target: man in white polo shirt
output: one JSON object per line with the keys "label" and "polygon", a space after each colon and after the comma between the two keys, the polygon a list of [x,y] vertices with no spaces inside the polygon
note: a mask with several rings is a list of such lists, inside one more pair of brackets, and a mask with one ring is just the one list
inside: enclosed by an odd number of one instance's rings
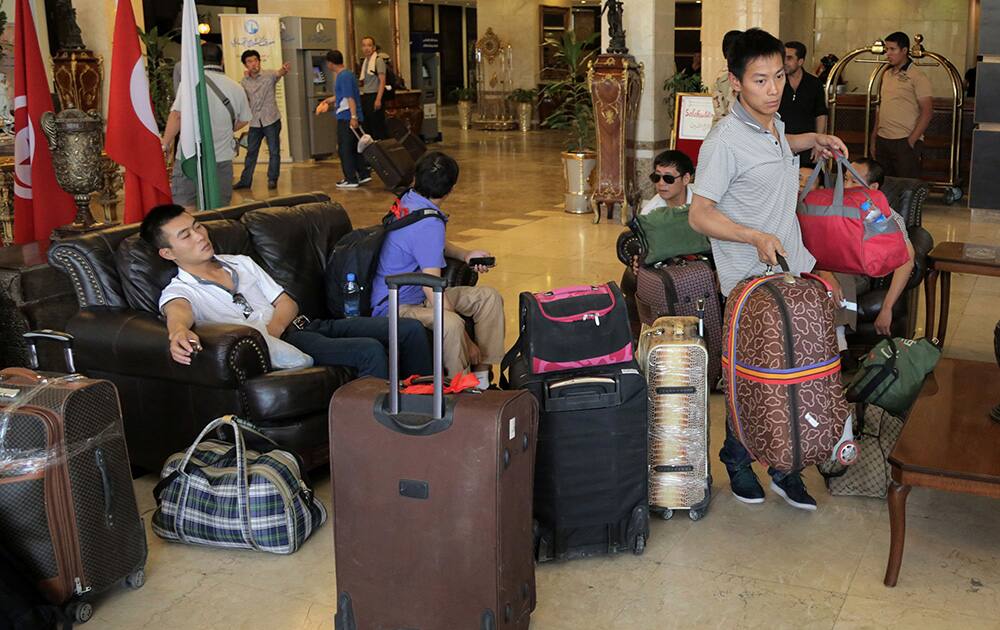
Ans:
{"label": "man in white polo shirt", "polygon": [[[730,110],[711,130],[700,150],[689,220],[692,227],[710,238],[722,293],[727,296],[740,280],[765,273],[768,265],[776,265],[778,253],[785,257],[793,273],[812,272],[816,261],[803,244],[796,213],[799,176],[799,152],[812,150],[815,157],[829,157],[831,149],[847,154],[846,146],[837,137],[813,133],[785,136],[783,123],[777,114],[785,84],[783,42],[756,27],[740,35],[728,50],[730,81],[737,98]],[[719,456],[729,472],[733,494],[744,503],[761,503],[765,494],[751,468],[751,457],[726,424],[727,438]],[[786,475],[771,469],[771,489],[796,509],[815,510],[815,501],[807,492],[798,471]],[[820,272],[833,285],[836,281],[830,273]]]}

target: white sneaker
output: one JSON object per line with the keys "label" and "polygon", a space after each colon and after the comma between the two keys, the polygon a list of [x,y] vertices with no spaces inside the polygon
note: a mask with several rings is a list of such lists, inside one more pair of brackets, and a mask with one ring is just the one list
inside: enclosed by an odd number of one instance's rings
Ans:
{"label": "white sneaker", "polygon": [[372,177],[369,175],[359,179],[359,184],[364,184],[368,183],[372,181]]}
{"label": "white sneaker", "polygon": [[336,183],[336,188],[346,189],[350,189],[357,188],[361,185],[357,182],[351,182],[345,179],[340,181]]}

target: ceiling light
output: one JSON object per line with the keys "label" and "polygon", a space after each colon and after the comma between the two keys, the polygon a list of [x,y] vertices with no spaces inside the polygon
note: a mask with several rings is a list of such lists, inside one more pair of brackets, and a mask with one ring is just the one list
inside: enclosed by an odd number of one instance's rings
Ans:
{"label": "ceiling light", "polygon": [[202,35],[208,35],[211,31],[211,27],[209,23],[205,22],[199,23],[197,28],[199,33]]}

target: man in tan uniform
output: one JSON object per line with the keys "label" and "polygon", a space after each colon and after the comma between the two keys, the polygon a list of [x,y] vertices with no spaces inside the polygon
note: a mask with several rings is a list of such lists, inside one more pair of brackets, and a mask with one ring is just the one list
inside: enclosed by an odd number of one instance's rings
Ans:
{"label": "man in tan uniform", "polygon": [[905,33],[895,32],[885,37],[886,55],[890,67],[883,75],[881,87],[881,99],[872,136],[873,155],[884,166],[885,174],[890,176],[919,178],[921,173],[921,152],[923,145],[923,135],[932,117],[932,91],[929,79],[913,62],[909,55],[909,38]]}

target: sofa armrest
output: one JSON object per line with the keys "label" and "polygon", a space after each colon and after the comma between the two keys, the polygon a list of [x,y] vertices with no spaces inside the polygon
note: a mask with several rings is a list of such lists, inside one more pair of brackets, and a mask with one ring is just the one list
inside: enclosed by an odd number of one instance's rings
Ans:
{"label": "sofa armrest", "polygon": [[641,265],[645,259],[646,251],[641,238],[632,229],[625,229],[619,234],[616,244],[616,254],[621,263],[631,268],[633,256],[638,256]]}
{"label": "sofa armrest", "polygon": [[268,423],[293,418],[306,416],[320,411],[325,412],[334,391],[354,377],[353,371],[344,367],[315,367],[277,370],[248,379],[243,385],[242,391],[250,418]]}
{"label": "sofa armrest", "polygon": [[463,261],[450,257],[446,259],[446,266],[441,275],[446,279],[449,287],[460,286],[475,286],[478,281],[478,273]]}
{"label": "sofa armrest", "polygon": [[908,235],[914,251],[914,265],[908,282],[906,288],[911,289],[920,285],[927,273],[927,257],[934,245],[934,239],[927,230],[919,226],[913,226],[908,229]]}
{"label": "sofa armrest", "polygon": [[195,327],[203,349],[195,355],[190,366],[181,365],[171,359],[166,324],[154,315],[133,310],[94,307],[82,310],[72,317],[66,329],[73,335],[77,366],[84,374],[89,370],[173,381],[210,387],[235,388],[247,380],[271,370],[266,342],[258,331],[250,327],[225,324],[202,324]]}

